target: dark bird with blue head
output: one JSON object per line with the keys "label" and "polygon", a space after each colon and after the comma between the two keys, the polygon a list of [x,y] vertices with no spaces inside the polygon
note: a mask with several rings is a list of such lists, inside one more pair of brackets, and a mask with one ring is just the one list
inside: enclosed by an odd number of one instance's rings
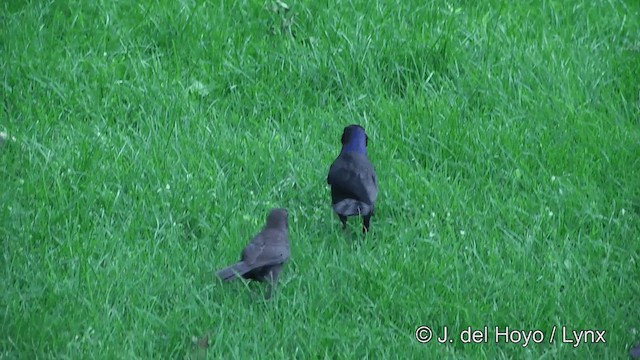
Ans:
{"label": "dark bird with blue head", "polygon": [[331,186],[332,206],[334,211],[339,217],[344,229],[349,216],[363,216],[363,232],[368,233],[370,226],[370,219],[373,214],[378,191],[377,177],[373,167],[367,156],[368,137],[364,128],[358,125],[350,125],[345,127],[341,138],[342,148],[339,155],[330,167],[327,182]]}
{"label": "dark bird with blue head", "polygon": [[269,289],[265,299],[271,298],[272,293],[277,283],[283,264],[290,258],[290,247],[288,235],[288,212],[284,209],[272,209],[267,218],[266,224],[263,228],[242,251],[240,261],[217,272],[217,275],[223,280],[232,280],[238,277],[264,282],[269,281]]}

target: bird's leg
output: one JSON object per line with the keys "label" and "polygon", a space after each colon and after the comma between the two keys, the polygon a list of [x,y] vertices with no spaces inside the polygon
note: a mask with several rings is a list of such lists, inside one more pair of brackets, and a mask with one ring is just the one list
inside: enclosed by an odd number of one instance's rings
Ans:
{"label": "bird's leg", "polygon": [[347,220],[347,216],[341,215],[339,215],[340,220],[342,224],[342,228],[343,230],[346,229]]}
{"label": "bird's leg", "polygon": [[268,287],[267,293],[265,296],[265,300],[270,300],[272,296],[274,287],[275,287],[275,283],[273,282],[269,282]]}
{"label": "bird's leg", "polygon": [[269,281],[268,290],[268,291],[265,297],[265,301],[271,299],[273,291],[277,284],[281,267],[282,266],[273,266],[270,270],[268,275],[267,276],[267,280]]}
{"label": "bird's leg", "polygon": [[371,215],[366,215],[368,216],[363,216],[363,233],[365,233],[366,234],[369,230],[370,225],[370,221]]}

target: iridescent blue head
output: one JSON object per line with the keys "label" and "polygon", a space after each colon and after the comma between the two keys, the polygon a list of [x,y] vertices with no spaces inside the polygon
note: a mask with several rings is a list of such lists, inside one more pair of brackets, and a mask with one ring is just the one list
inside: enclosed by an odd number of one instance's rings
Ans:
{"label": "iridescent blue head", "polygon": [[362,154],[366,156],[367,150],[366,150],[368,143],[368,137],[365,132],[364,128],[358,125],[350,125],[345,127],[341,138],[342,146],[342,152],[353,152]]}

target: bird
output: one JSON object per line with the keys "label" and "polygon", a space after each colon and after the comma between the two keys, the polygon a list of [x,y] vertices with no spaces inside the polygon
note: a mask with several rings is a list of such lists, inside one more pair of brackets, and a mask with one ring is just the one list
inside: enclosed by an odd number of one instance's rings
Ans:
{"label": "bird", "polygon": [[331,188],[332,208],[339,217],[343,229],[346,229],[347,217],[352,216],[363,216],[363,233],[368,233],[370,226],[370,219],[374,212],[375,204],[378,192],[378,185],[376,173],[373,166],[367,156],[368,137],[363,126],[353,124],[345,127],[341,139],[342,147],[339,155],[330,166],[327,181]]}
{"label": "bird", "polygon": [[629,353],[633,360],[634,359],[639,359],[640,357],[640,343],[637,343],[629,352]]}
{"label": "bird", "polygon": [[217,276],[224,281],[232,280],[240,277],[261,282],[269,281],[269,289],[265,298],[270,300],[273,290],[277,283],[283,264],[290,258],[290,245],[288,235],[288,214],[286,209],[280,208],[270,210],[266,220],[266,224],[262,229],[246,246],[242,251],[240,261],[217,272]]}

